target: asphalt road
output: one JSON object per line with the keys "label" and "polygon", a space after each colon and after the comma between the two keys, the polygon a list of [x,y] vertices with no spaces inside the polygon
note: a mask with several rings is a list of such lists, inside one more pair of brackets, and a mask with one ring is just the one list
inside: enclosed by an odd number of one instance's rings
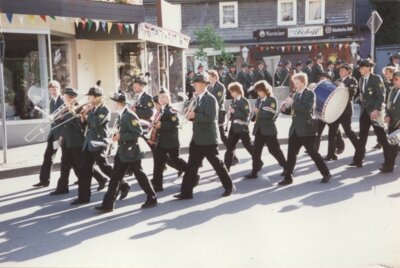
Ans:
{"label": "asphalt road", "polygon": [[[237,150],[241,160],[239,165],[232,167],[231,173],[237,187],[237,193],[227,198],[219,197],[223,190],[218,179],[208,163],[200,170],[202,179],[193,200],[175,201],[171,195],[179,191],[180,179],[176,179],[176,172],[168,167],[165,178],[165,191],[159,194],[159,206],[148,210],[140,210],[140,204],[146,199],[134,179],[128,178],[133,187],[126,200],[117,201],[114,213],[99,214],[92,208],[101,202],[105,192],[93,192],[92,203],[74,208],[68,203],[77,196],[76,186],[71,186],[69,195],[50,196],[49,192],[55,188],[58,172],[53,173],[50,188],[34,189],[30,186],[37,181],[37,174],[0,180],[0,267],[210,267],[271,267],[275,268],[302,267],[312,268],[333,267],[400,267],[400,191],[399,168],[389,175],[379,175],[378,169],[382,160],[382,151],[368,151],[364,168],[358,169],[345,167],[351,160],[353,149],[346,138],[347,149],[338,161],[327,163],[334,177],[329,184],[320,184],[321,176],[307,155],[300,154],[296,168],[294,184],[287,187],[277,187],[281,170],[265,148],[263,158],[265,165],[258,180],[241,180],[251,167],[251,160],[244,149]],[[144,168],[151,178],[152,168],[152,159],[145,159]],[[371,137],[367,147],[371,148],[377,139]],[[326,153],[326,140],[321,144],[321,152]],[[286,156],[287,146],[281,146]],[[98,187],[94,183],[93,191]]]}

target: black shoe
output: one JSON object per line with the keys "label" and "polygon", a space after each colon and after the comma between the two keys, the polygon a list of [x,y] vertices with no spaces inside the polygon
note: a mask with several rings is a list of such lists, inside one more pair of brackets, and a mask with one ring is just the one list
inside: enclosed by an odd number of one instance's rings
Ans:
{"label": "black shoe", "polygon": [[232,195],[232,192],[233,194],[236,190],[235,184],[234,186],[233,184],[232,189],[228,190],[225,190],[223,194],[220,196],[225,197]]}
{"label": "black shoe", "polygon": [[107,184],[107,179],[105,179],[100,182],[99,183],[97,190],[98,191],[100,191],[105,188],[106,182]]}
{"label": "black shoe", "polygon": [[197,175],[196,178],[194,185],[194,187],[198,186],[200,179],[200,175]]}
{"label": "black shoe", "polygon": [[173,196],[173,197],[179,200],[192,199],[193,199],[193,195],[191,194],[184,194],[180,193]]}
{"label": "black shoe", "polygon": [[131,188],[129,185],[124,186],[126,187],[123,186],[121,187],[120,192],[121,192],[119,200],[122,200],[126,198]]}
{"label": "black shoe", "polygon": [[257,172],[259,172],[263,167],[264,163],[265,162],[261,161],[259,167],[257,168]]}
{"label": "black shoe", "polygon": [[323,159],[326,161],[338,160],[336,159],[338,159],[336,155],[332,155],[334,156],[327,156]]}
{"label": "black shoe", "polygon": [[336,153],[337,154],[342,154],[344,152],[344,148],[337,148]]}
{"label": "black shoe", "polygon": [[252,172],[244,176],[245,179],[254,179],[258,178],[257,173]]}
{"label": "black shoe", "polygon": [[285,170],[284,169],[280,175],[280,176],[287,177],[285,176],[289,173]]}
{"label": "black shoe", "polygon": [[293,183],[293,179],[291,175],[286,175],[284,179],[278,182],[278,185],[283,186],[289,185]]}
{"label": "black shoe", "polygon": [[359,163],[353,162],[347,165],[350,167],[356,167],[361,168],[363,166],[362,163]]}
{"label": "black shoe", "polygon": [[33,187],[39,187],[37,188],[42,187],[48,187],[50,183],[51,182],[40,182],[38,183],[33,185]]}
{"label": "black shoe", "polygon": [[105,213],[112,212],[113,210],[113,208],[109,208],[105,207],[102,205],[98,206],[96,206],[95,209],[96,210],[99,212]]}
{"label": "black shoe", "polygon": [[56,190],[52,192],[50,192],[50,195],[55,195],[68,194],[69,192],[69,190]]}
{"label": "black shoe", "polygon": [[232,160],[231,166],[237,165],[239,163],[239,159],[235,156],[234,157]]}
{"label": "black shoe", "polygon": [[393,172],[394,169],[386,166],[384,166],[378,170],[382,171],[380,172],[383,173],[389,173]]}
{"label": "black shoe", "polygon": [[380,143],[376,144],[372,149],[374,150],[378,150],[382,148],[382,147]]}
{"label": "black shoe", "polygon": [[328,175],[323,176],[323,179],[322,177],[321,183],[328,183],[332,176],[330,175],[332,174],[328,174]]}
{"label": "black shoe", "polygon": [[144,209],[151,208],[157,206],[157,199],[155,198],[150,198],[152,199],[147,199],[145,203],[143,204],[142,204],[141,208]]}
{"label": "black shoe", "polygon": [[84,200],[82,200],[78,198],[79,199],[76,199],[69,204],[74,205],[86,204],[90,203],[90,201]]}

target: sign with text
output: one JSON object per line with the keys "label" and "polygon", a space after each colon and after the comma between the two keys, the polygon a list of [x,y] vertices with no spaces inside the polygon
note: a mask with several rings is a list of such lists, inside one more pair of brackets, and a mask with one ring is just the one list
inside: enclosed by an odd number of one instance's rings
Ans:
{"label": "sign with text", "polygon": [[304,27],[292,28],[288,28],[288,38],[295,38],[314,37],[319,37],[323,36],[324,33],[323,28],[322,26],[312,26],[308,27]]}
{"label": "sign with text", "polygon": [[353,25],[333,25],[331,26],[325,26],[324,29],[324,34],[327,36],[346,36],[355,33],[355,26]]}

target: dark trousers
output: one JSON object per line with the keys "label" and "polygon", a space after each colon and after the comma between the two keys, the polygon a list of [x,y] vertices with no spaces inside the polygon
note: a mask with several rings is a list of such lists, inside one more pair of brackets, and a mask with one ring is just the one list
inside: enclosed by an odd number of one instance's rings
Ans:
{"label": "dark trousers", "polygon": [[103,207],[108,208],[113,208],[116,198],[118,194],[118,190],[125,174],[128,168],[128,167],[132,167],[132,172],[133,170],[134,175],[143,191],[147,194],[147,199],[155,199],[156,197],[155,193],[151,185],[147,176],[143,171],[141,164],[141,160],[135,162],[127,163],[122,163],[118,155],[116,155],[114,161],[114,166],[112,170],[111,178],[107,192],[104,197],[103,202]]}
{"label": "dark trousers", "polygon": [[[69,179],[70,170],[73,169],[76,176],[79,181],[81,169],[82,151],[81,147],[77,148],[68,148],[64,145],[61,149],[62,151],[60,171],[60,177],[58,181],[56,191],[68,191]],[[93,171],[93,176],[99,183],[107,180],[100,172],[95,169]]]}
{"label": "dark trousers", "polygon": [[340,124],[343,128],[346,135],[350,140],[354,148],[357,148],[358,144],[358,140],[357,136],[351,127],[352,118],[352,114],[351,113],[349,114],[342,114],[339,118],[339,119],[329,125],[328,144],[328,157],[335,156],[338,134],[339,130],[339,126]]}
{"label": "dark trousers", "polygon": [[328,175],[330,174],[329,170],[321,156],[315,148],[314,144],[315,140],[315,136],[300,137],[294,132],[292,136],[289,137],[288,146],[287,172],[292,175],[296,162],[298,153],[301,147],[304,146],[320,172],[324,176]]}
{"label": "dark trousers", "polygon": [[[96,163],[102,172],[109,178],[111,178],[112,172],[112,166],[108,164],[106,157],[103,154],[104,150],[95,151],[91,152],[86,149],[82,152],[81,170],[80,173],[78,193],[78,198],[84,201],[90,201],[91,193],[91,182],[93,174],[94,167],[94,163]],[[124,181],[122,187],[129,187],[128,183]]]}
{"label": "dark trousers", "polygon": [[286,169],[286,164],[287,166],[286,160],[281,149],[280,150],[280,145],[277,138],[277,135],[265,136],[263,135],[258,131],[255,136],[254,147],[254,151],[252,159],[252,172],[256,174],[262,162],[261,161],[261,157],[264,145],[267,145],[268,150],[273,157],[278,161],[279,165]]}
{"label": "dark trousers", "polygon": [[[317,129],[317,135],[315,138],[315,143],[314,145],[317,152],[319,152],[320,145],[321,141],[321,137],[324,130],[327,124],[323,121],[319,119],[318,118]],[[336,137],[335,149],[338,148],[344,148],[344,141],[342,137],[341,133],[339,129],[337,129],[335,133]],[[329,127],[331,126],[329,125],[328,125]]]}
{"label": "dark trousers", "polygon": [[189,156],[187,169],[184,175],[181,187],[181,193],[185,195],[192,195],[194,186],[196,185],[197,181],[198,170],[204,158],[208,160],[216,172],[223,186],[227,190],[232,190],[233,186],[232,180],[224,164],[218,157],[218,150],[217,145],[197,145],[191,142],[189,148]]}
{"label": "dark trousers", "polygon": [[163,149],[159,147],[155,149],[154,159],[153,178],[152,182],[154,186],[163,188],[162,187],[163,183],[163,174],[164,168],[168,160],[168,164],[175,169],[185,171],[187,167],[187,164],[183,159],[179,158],[179,148],[171,149]]}
{"label": "dark trousers", "polygon": [[371,126],[371,124],[377,137],[378,141],[383,147],[384,158],[386,163],[388,156],[388,152],[390,152],[390,146],[387,140],[385,132],[383,128],[373,125],[370,117],[364,109],[361,113],[360,120],[360,125],[359,140],[358,145],[355,151],[355,154],[352,161],[358,164],[361,164],[365,156],[366,149],[365,149],[368,138],[368,134]]}
{"label": "dark trousers", "polygon": [[[389,168],[393,168],[395,164],[398,152],[398,145],[392,145],[388,144],[386,156],[386,160],[384,164],[385,166]],[[391,127],[389,127],[388,132],[390,134],[397,130]]]}
{"label": "dark trousers", "polygon": [[50,137],[47,142],[47,146],[45,151],[44,156],[43,162],[40,170],[40,174],[39,176],[40,182],[44,182],[46,183],[50,181],[50,176],[51,170],[53,163],[54,158],[57,151],[58,150],[53,148],[53,144],[54,140],[53,137]]}
{"label": "dark trousers", "polygon": [[219,131],[221,139],[226,148],[228,147],[228,138],[227,136],[223,125],[219,125]]}
{"label": "dark trousers", "polygon": [[224,157],[224,162],[228,170],[230,169],[234,156],[234,152],[236,148],[236,146],[239,140],[241,140],[243,145],[251,156],[253,155],[253,147],[249,133],[249,132],[234,133],[231,126],[231,128],[228,135],[227,146],[226,144],[227,150]]}

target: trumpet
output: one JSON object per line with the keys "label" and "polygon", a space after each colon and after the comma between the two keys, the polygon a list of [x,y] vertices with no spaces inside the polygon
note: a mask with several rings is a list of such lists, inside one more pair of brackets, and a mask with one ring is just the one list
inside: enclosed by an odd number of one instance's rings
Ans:
{"label": "trumpet", "polygon": [[188,121],[187,117],[189,113],[194,111],[194,110],[198,104],[198,97],[193,97],[188,103],[186,108],[183,110],[185,111],[184,114],[183,120],[182,120],[180,125],[179,128],[182,128],[183,124],[187,122]]}

